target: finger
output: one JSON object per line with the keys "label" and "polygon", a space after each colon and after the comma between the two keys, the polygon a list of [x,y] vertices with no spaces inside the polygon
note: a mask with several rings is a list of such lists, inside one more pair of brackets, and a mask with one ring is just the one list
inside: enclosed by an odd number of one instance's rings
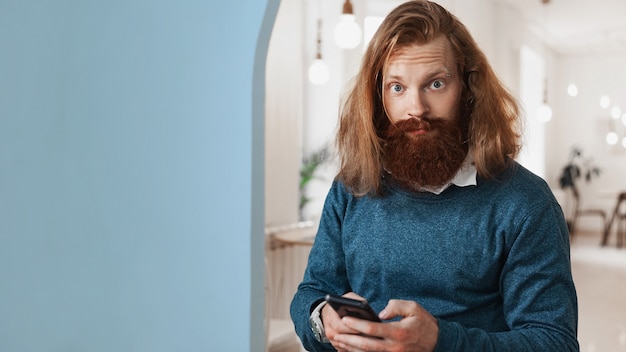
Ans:
{"label": "finger", "polygon": [[344,293],[343,297],[354,299],[362,300],[366,300],[361,296],[353,292],[349,292],[345,294]]}
{"label": "finger", "polygon": [[359,334],[379,338],[384,338],[385,334],[386,334],[385,325],[381,323],[372,322],[367,320],[350,317],[347,316],[341,319],[345,326],[349,327],[350,329]]}
{"label": "finger", "polygon": [[414,316],[419,314],[423,309],[419,304],[413,301],[399,300],[392,299],[388,303],[386,307],[379,313],[379,317],[384,320],[388,320],[397,317],[401,317]]}
{"label": "finger", "polygon": [[351,352],[370,351],[386,351],[388,346],[386,340],[379,338],[358,334],[341,334],[336,336],[336,338],[333,344],[336,348]]}
{"label": "finger", "polygon": [[341,319],[336,320],[338,321],[333,321],[326,330],[326,334],[329,339],[332,339],[335,335],[344,334],[357,334],[361,333],[361,332],[352,328],[345,324],[345,322]]}
{"label": "finger", "polygon": [[326,335],[331,341],[335,335],[340,334],[354,334],[359,332],[346,325],[343,321],[338,315],[331,307],[327,308],[325,307],[322,311]]}

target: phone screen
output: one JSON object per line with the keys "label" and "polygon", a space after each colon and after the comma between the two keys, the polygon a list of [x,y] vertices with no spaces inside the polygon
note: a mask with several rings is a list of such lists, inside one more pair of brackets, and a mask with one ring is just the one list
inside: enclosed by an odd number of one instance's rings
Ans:
{"label": "phone screen", "polygon": [[367,301],[352,299],[344,297],[328,294],[325,299],[338,314],[340,317],[349,316],[376,322],[381,322],[381,321],[377,314],[369,305]]}

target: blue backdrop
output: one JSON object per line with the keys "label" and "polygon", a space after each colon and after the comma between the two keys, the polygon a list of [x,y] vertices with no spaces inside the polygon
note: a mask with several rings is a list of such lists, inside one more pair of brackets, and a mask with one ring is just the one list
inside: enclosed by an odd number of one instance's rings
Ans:
{"label": "blue backdrop", "polygon": [[263,99],[265,52],[279,0],[220,1],[114,0],[100,1],[70,0],[0,0],[0,352],[52,351],[263,351]]}

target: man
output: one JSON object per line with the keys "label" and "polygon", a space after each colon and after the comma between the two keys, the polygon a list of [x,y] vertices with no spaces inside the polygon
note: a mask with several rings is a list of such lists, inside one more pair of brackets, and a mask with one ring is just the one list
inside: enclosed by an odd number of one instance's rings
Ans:
{"label": "man", "polygon": [[[519,150],[519,109],[513,97],[504,89],[468,31],[455,17],[434,2],[412,1],[400,5],[387,16],[368,47],[355,83],[342,108],[337,139],[341,168],[327,196],[315,243],[311,251],[306,272],[290,307],[297,333],[309,351],[577,351],[577,300],[569,262],[569,237],[561,209],[545,182],[513,161]],[[341,318],[323,299],[327,293],[368,300],[383,322],[372,322],[352,317]]]}

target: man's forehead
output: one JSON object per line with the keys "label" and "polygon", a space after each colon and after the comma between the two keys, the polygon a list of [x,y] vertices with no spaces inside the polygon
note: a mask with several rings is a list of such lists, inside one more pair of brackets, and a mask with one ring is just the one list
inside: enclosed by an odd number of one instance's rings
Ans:
{"label": "man's forehead", "polygon": [[427,43],[419,44],[416,43],[399,46],[392,51],[387,61],[387,66],[396,63],[429,63],[433,64],[437,62],[444,63],[448,66],[451,65],[454,60],[454,53],[448,40],[443,36],[441,36]]}

